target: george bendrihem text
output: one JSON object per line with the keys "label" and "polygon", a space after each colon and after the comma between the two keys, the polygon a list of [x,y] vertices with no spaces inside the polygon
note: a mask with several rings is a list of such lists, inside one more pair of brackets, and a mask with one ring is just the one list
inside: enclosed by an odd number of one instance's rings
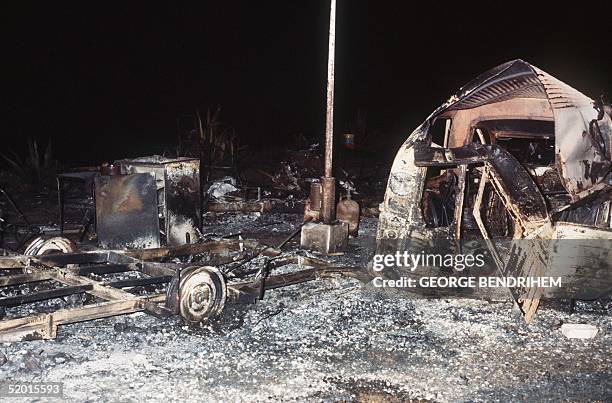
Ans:
{"label": "george bendrihem text", "polygon": [[376,287],[407,288],[472,288],[476,287],[485,288],[496,288],[500,287],[507,288],[518,288],[539,287],[544,288],[557,287],[561,287],[561,277],[424,277],[418,278],[406,277],[402,277],[398,279],[385,279],[381,277],[375,277],[372,284]]}
{"label": "george bendrihem text", "polygon": [[[386,279],[382,277],[375,277],[372,284],[376,287],[411,288],[472,288],[476,287],[485,288],[522,288],[539,287],[544,288],[561,287],[561,277],[524,277],[478,276],[438,276],[424,276],[420,277],[401,277],[397,279]],[[421,267],[429,267],[450,268],[457,272],[461,272],[467,268],[482,268],[485,264],[485,256],[481,254],[432,254],[423,252],[419,253],[398,252],[390,255],[375,255],[373,261],[373,271],[378,272],[391,267],[402,267],[412,272]]]}

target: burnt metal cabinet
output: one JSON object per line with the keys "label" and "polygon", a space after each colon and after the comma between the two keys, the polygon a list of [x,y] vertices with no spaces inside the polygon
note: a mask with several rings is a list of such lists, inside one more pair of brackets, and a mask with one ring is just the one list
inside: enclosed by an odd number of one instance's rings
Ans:
{"label": "burnt metal cabinet", "polygon": [[103,248],[117,248],[140,249],[155,248],[160,246],[160,230],[157,209],[157,195],[155,179],[149,174],[144,173],[140,174],[107,176],[96,176],[95,181],[96,215],[98,242]]}
{"label": "burnt metal cabinet", "polygon": [[198,234],[201,222],[200,205],[200,183],[199,160],[184,157],[170,158],[159,156],[151,156],[132,159],[119,160],[115,162],[120,168],[122,174],[148,173],[154,176],[157,190],[157,196],[158,212],[162,237],[167,245],[174,246],[196,242],[199,238]]}

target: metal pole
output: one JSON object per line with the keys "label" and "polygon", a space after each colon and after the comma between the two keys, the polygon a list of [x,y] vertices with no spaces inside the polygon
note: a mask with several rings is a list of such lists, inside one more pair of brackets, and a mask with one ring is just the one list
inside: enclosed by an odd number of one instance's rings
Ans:
{"label": "metal pole", "polygon": [[335,31],[336,9],[336,0],[331,0],[329,39],[328,69],[327,86],[327,100],[326,123],[325,161],[325,170],[324,177],[333,177],[332,168],[333,147],[334,103],[334,92],[335,70]]}
{"label": "metal pole", "polygon": [[335,218],[334,210],[335,198],[335,180],[333,177],[332,163],[333,151],[333,134],[334,112],[334,92],[335,70],[335,42],[336,8],[336,0],[331,0],[328,58],[327,99],[326,126],[325,151],[325,163],[324,176],[322,179],[322,214],[324,224],[330,224]]}

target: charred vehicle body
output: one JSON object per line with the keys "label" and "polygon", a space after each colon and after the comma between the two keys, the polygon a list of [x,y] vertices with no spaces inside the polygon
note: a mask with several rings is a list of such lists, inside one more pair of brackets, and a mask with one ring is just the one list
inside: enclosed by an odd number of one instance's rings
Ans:
{"label": "charred vehicle body", "polygon": [[[564,276],[564,286],[545,290],[540,287],[528,287],[510,290],[527,321],[531,319],[541,297],[596,298],[609,294],[612,287],[610,241],[612,237],[612,181],[611,168],[612,126],[608,105],[593,100],[541,70],[521,60],[515,60],[494,68],[471,81],[430,115],[405,141],[394,160],[381,210],[377,239],[377,255],[420,250],[426,245],[454,245],[461,250],[472,240],[487,245],[499,275],[520,274],[526,276],[560,274]],[[400,267],[391,267],[382,274],[393,279],[413,272]],[[562,240],[569,240],[571,254]],[[559,253],[562,249],[571,255],[561,257]],[[503,241],[509,251],[501,252]],[[560,269],[559,260],[566,262]]]}

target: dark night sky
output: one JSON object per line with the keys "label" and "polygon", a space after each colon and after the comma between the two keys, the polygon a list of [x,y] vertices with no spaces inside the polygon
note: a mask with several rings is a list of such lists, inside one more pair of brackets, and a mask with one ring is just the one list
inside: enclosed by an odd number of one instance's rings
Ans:
{"label": "dark night sky", "polygon": [[[153,145],[173,143],[177,114],[223,105],[222,121],[236,128],[244,143],[286,142],[291,133],[302,132],[310,138],[323,135],[329,1],[324,0],[290,1],[200,1],[197,6],[156,6],[153,2],[104,7],[82,2],[82,6],[64,6],[60,3],[20,5],[19,9],[3,7],[5,103],[2,131],[9,147],[22,148],[28,135],[44,141],[51,135],[58,157],[66,161],[91,162],[150,153]],[[532,1],[527,9],[515,3],[491,3],[484,11],[458,2],[456,7],[433,5],[428,11],[407,1],[338,0],[337,75],[337,128],[339,132],[358,108],[367,113],[369,127],[385,132],[390,154],[401,140],[436,107],[463,84],[485,70],[510,59],[524,58],[594,98],[602,93],[612,97],[612,40],[609,11],[587,2],[580,6],[593,10],[562,6],[565,12],[552,12]]]}

